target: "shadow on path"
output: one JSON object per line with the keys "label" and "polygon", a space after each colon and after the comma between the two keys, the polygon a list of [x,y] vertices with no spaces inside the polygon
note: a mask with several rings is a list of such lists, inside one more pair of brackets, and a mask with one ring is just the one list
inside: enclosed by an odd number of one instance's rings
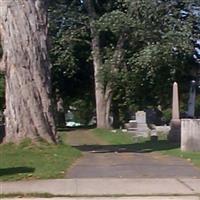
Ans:
{"label": "shadow on path", "polygon": [[177,148],[180,146],[177,144],[169,143],[169,142],[165,140],[161,140],[157,142],[145,141],[147,142],[129,144],[119,145],[86,145],[72,146],[84,152],[103,153],[107,153],[116,152],[120,153],[131,152],[142,153],[146,153],[164,150],[168,150]]}

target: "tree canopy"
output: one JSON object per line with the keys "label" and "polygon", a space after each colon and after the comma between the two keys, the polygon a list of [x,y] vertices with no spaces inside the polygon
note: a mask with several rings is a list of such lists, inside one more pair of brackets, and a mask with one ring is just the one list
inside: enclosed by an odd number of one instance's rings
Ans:
{"label": "tree canopy", "polygon": [[[95,108],[95,79],[101,83],[102,91],[108,88],[112,94],[110,106],[111,112],[115,113],[116,109],[125,115],[126,110],[137,108],[143,108],[149,105],[161,105],[168,108],[171,102],[171,86],[173,81],[179,82],[181,94],[186,94],[189,89],[189,82],[200,74],[199,64],[200,48],[200,16],[199,18],[200,8],[199,1],[192,0],[136,0],[134,1],[128,0],[56,0],[50,2],[48,11],[49,15],[49,52],[52,63],[53,93],[54,98],[58,95],[63,98],[66,106],[68,106],[74,102],[81,100],[90,104],[94,109],[90,109],[92,113]],[[95,36],[99,41],[98,47],[100,64],[97,76],[95,76],[94,64],[95,56],[94,42]],[[186,103],[187,95],[183,95],[182,101]],[[0,90],[2,102],[4,90]],[[80,105],[88,105],[85,103],[80,103]]]}
{"label": "tree canopy", "polygon": [[[59,79],[57,87],[62,88],[63,84],[59,86],[61,78],[66,81],[69,89],[71,84],[73,88],[71,92],[64,88],[60,90],[66,91],[65,95],[76,95],[76,90],[73,86],[74,82],[82,80],[80,88],[86,86],[84,91],[93,92],[94,88],[86,87],[94,81],[92,63],[93,57],[91,25],[94,26],[95,35],[99,35],[100,41],[100,47],[101,64],[98,77],[104,88],[109,84],[113,92],[112,101],[123,107],[127,107],[134,105],[144,108],[144,106],[160,104],[167,107],[171,100],[171,87],[173,80],[180,82],[182,91],[188,91],[189,80],[194,76],[193,70],[195,67],[195,63],[193,59],[194,43],[199,37],[199,32],[197,31],[197,17],[196,11],[199,5],[197,1],[192,2],[187,0],[175,1],[139,0],[133,1],[125,0],[111,1],[113,0],[95,1],[88,0],[78,1],[70,1],[56,0],[50,10],[50,14],[52,46],[51,56],[53,61],[53,73],[55,77],[55,83]],[[77,89],[77,94],[83,94]]]}

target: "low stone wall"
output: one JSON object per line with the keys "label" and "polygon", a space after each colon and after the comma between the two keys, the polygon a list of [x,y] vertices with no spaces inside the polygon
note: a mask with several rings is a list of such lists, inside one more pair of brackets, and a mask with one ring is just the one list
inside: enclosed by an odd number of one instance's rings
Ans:
{"label": "low stone wall", "polygon": [[200,151],[200,119],[182,119],[181,122],[181,150],[184,151]]}

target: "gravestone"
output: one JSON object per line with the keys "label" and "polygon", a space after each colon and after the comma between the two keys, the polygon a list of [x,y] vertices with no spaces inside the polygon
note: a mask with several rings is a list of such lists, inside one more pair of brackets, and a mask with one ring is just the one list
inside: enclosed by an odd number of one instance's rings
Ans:
{"label": "gravestone", "polygon": [[137,111],[135,114],[135,120],[130,120],[128,124],[127,122],[125,125],[125,128],[127,128],[128,132],[132,133],[133,135],[139,137],[137,136],[148,137],[149,135],[150,130],[147,125],[146,112],[142,111]]}
{"label": "gravestone", "polygon": [[188,109],[187,114],[188,118],[194,118],[195,116],[195,107],[196,91],[196,82],[193,80],[191,83],[189,94]]}
{"label": "gravestone", "polygon": [[136,114],[136,122],[139,124],[146,124],[146,112],[142,111],[137,111]]}
{"label": "gravestone", "polygon": [[181,122],[181,150],[184,151],[193,151],[200,152],[200,119],[182,119]]}
{"label": "gravestone", "polygon": [[136,113],[136,117],[137,129],[136,131],[140,134],[144,136],[148,136],[149,129],[147,125],[146,114],[146,112],[142,111],[137,111]]}
{"label": "gravestone", "polygon": [[179,109],[179,100],[178,89],[178,85],[175,81],[173,85],[173,89],[172,106],[172,119],[170,123],[170,128],[171,128],[168,136],[168,140],[172,142],[180,142],[181,129],[181,125]]}

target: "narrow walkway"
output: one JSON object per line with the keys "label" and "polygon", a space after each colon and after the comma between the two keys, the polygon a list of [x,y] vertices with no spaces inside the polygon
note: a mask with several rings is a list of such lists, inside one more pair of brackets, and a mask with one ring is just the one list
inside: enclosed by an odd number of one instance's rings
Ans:
{"label": "narrow walkway", "polygon": [[66,175],[66,178],[129,178],[184,178],[200,178],[200,169],[194,166],[189,162],[183,159],[179,158],[172,157],[154,152],[134,152],[134,149],[132,152],[128,149],[116,146],[112,146],[108,145],[93,134],[89,131],[76,131],[68,133],[67,140],[68,143],[82,150],[85,155],[75,163],[68,171]]}

